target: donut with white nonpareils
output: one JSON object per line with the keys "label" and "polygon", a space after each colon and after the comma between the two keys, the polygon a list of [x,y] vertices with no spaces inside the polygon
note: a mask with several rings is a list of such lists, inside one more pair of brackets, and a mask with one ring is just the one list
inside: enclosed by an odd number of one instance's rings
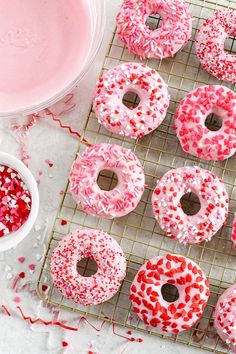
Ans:
{"label": "donut with white nonpareils", "polygon": [[[85,306],[97,305],[106,301],[116,294],[126,273],[126,261],[122,249],[114,239],[106,233],[100,230],[77,230],[62,238],[52,254],[50,270],[52,278],[55,285],[61,292],[66,297]],[[80,260],[88,258],[94,260],[97,264],[97,272],[89,277],[85,277],[79,274],[77,270],[77,265]]]}
{"label": "donut with white nonpareils", "polygon": [[[236,151],[236,94],[227,87],[218,85],[201,86],[193,91],[187,94],[185,98],[180,102],[175,115],[175,128],[182,147],[184,151],[201,159],[210,160],[224,160],[232,156]],[[222,127],[217,131],[212,131],[206,127],[205,122],[208,115],[213,113],[220,117],[222,121]]]}
{"label": "donut with white nonpareils", "polygon": [[[84,211],[94,216],[110,219],[126,215],[135,209],[139,202],[144,191],[145,181],[144,170],[139,160],[132,151],[117,145],[107,144],[97,144],[86,150],[80,156],[79,154],[73,165],[70,174],[70,188],[72,196]],[[111,171],[117,175],[118,181],[117,186],[113,189],[109,191],[101,190],[97,182],[98,175],[102,170],[107,170]]]}
{"label": "donut with white nonpareils", "polygon": [[224,80],[230,82],[236,82],[236,55],[231,54],[224,49],[225,41],[229,35],[236,36],[236,11],[227,9],[228,10],[221,10],[214,12],[214,14],[203,23],[197,35],[195,44],[196,48],[196,52],[202,66],[206,71],[220,80]]}
{"label": "donut with white nonpareils", "polygon": [[220,297],[216,306],[214,313],[214,325],[218,334],[225,343],[230,347],[231,347],[234,353],[236,352],[236,284],[234,284],[223,293]]}
{"label": "donut with white nonpareils", "polygon": [[[154,58],[161,59],[172,56],[184,46],[189,40],[191,36],[192,26],[192,20],[190,12],[184,1],[180,0],[126,0],[122,6],[120,11],[117,16],[117,28],[120,40],[124,43],[131,52],[137,55],[142,59],[149,58]],[[162,19],[162,22],[159,29],[151,30],[146,24],[147,19],[152,14],[159,14]]]}
{"label": "donut with white nonpareils", "polygon": [[236,212],[234,215],[232,230],[231,240],[232,240],[234,248],[236,249]]}
{"label": "donut with white nonpareils", "polygon": [[[143,320],[145,324],[157,328],[160,332],[172,333],[176,334],[182,331],[190,329],[202,315],[208,300],[210,293],[209,286],[209,282],[200,267],[191,260],[182,256],[170,254],[154,257],[143,265],[138,272],[131,286],[130,294],[130,298],[132,302],[135,313]],[[176,299],[170,302],[163,293],[163,287],[167,285],[174,287],[177,293]]]}
{"label": "donut with white nonpareils", "polygon": [[[158,182],[153,194],[152,199],[153,210],[155,217],[161,228],[169,237],[175,239],[184,244],[199,243],[203,241],[210,241],[215,234],[224,224],[228,215],[229,199],[223,182],[213,173],[196,166],[192,167],[187,166],[168,171]],[[186,194],[193,192],[199,199],[201,206],[200,211],[194,215],[188,215],[184,213],[181,203],[181,198]]]}
{"label": "donut with white nonpareils", "polygon": [[[124,63],[106,72],[100,79],[97,84],[97,88],[94,96],[93,107],[99,122],[107,129],[113,133],[124,136],[128,136],[133,139],[140,138],[156,129],[162,122],[166,115],[170,99],[167,86],[161,77],[156,71],[143,64],[135,63]],[[128,92],[132,92],[138,95],[140,99],[139,105],[135,108],[128,108],[123,103],[123,97]]]}

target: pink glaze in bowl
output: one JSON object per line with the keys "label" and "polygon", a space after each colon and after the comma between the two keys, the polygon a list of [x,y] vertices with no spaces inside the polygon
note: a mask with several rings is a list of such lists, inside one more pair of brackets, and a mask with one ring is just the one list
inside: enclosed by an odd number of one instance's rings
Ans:
{"label": "pink glaze in bowl", "polygon": [[0,22],[0,116],[8,116],[25,115],[37,112],[53,104],[70,92],[78,83],[89,69],[100,46],[104,32],[105,14],[105,7],[104,0],[14,0],[8,1],[0,0],[1,9]]}

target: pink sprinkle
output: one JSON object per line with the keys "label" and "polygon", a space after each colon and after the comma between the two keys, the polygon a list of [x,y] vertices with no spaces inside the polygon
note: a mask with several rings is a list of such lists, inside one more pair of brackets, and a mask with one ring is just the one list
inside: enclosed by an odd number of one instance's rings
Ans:
{"label": "pink sprinkle", "polygon": [[45,162],[50,168],[53,167],[54,164],[49,160],[45,160]]}
{"label": "pink sprinkle", "polygon": [[20,263],[24,263],[25,259],[25,257],[19,257],[18,260]]}
{"label": "pink sprinkle", "polygon": [[13,300],[14,302],[19,303],[21,302],[21,298],[19,297],[15,297]]}
{"label": "pink sprinkle", "polygon": [[34,264],[30,264],[29,267],[30,270],[34,271],[36,267],[36,265]]}

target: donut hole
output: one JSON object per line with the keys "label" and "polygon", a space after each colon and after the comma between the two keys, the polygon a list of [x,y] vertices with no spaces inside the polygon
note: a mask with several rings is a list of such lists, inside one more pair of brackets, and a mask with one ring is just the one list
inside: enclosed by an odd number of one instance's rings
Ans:
{"label": "donut hole", "polygon": [[125,93],[122,100],[123,105],[124,105],[131,110],[132,110],[138,107],[140,103],[141,100],[139,96],[136,92],[130,91],[129,91]]}
{"label": "donut hole", "polygon": [[192,216],[198,214],[201,208],[201,204],[199,199],[197,195],[192,192],[191,192],[183,195],[180,201],[181,206],[183,211],[186,215]]}
{"label": "donut hole", "polygon": [[101,170],[99,174],[97,179],[97,183],[100,189],[106,191],[110,191],[114,189],[117,186],[118,182],[118,178],[116,174],[112,171],[108,170]]}
{"label": "donut hole", "polygon": [[78,274],[84,277],[89,277],[97,273],[98,267],[96,262],[91,258],[85,258],[77,262],[77,270]]}
{"label": "donut hole", "polygon": [[205,121],[205,126],[211,131],[219,131],[221,128],[223,124],[223,123],[222,119],[218,116],[214,114],[209,114],[211,115],[208,115]]}
{"label": "donut hole", "polygon": [[229,53],[232,54],[236,54],[236,39],[235,41],[236,37],[233,35],[229,35],[225,41],[224,44],[224,50]]}
{"label": "donut hole", "polygon": [[179,298],[179,292],[176,286],[171,284],[166,283],[166,284],[163,285],[161,289],[161,293],[164,300],[170,303],[172,303],[178,300]]}
{"label": "donut hole", "polygon": [[162,21],[162,19],[160,15],[155,13],[151,13],[148,17],[145,23],[145,24],[150,30],[154,31],[158,29],[159,28],[160,28]]}

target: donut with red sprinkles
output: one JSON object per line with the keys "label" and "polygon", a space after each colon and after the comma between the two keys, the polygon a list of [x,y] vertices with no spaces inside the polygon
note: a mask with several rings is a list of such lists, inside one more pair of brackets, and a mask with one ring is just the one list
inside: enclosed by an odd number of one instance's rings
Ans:
{"label": "donut with red sprinkles", "polygon": [[[120,40],[125,43],[125,44],[130,51],[140,57],[141,59],[152,58],[162,59],[167,57],[171,57],[183,47],[189,40],[191,36],[192,26],[192,20],[190,12],[184,1],[180,0],[126,0],[122,6],[120,11],[117,16],[117,28]],[[146,24],[147,19],[152,14],[158,14],[162,18],[162,22],[159,28],[153,31]]]}
{"label": "donut with red sprinkles", "polygon": [[[113,133],[129,137],[133,139],[141,138],[145,135],[150,133],[160,125],[165,118],[170,99],[168,92],[167,84],[163,80],[156,70],[150,68],[146,65],[137,63],[124,63],[106,72],[98,81],[93,103],[94,110],[99,122],[107,129]],[[140,97],[140,104],[135,108],[128,108],[123,103],[123,97],[128,92],[134,92]]]}
{"label": "donut with red sprinkles", "polygon": [[[189,244],[199,243],[203,241],[209,241],[224,224],[228,215],[229,202],[229,198],[223,182],[213,173],[196,166],[191,167],[187,166],[168,171],[158,182],[153,194],[152,199],[153,210],[155,217],[161,228],[169,237],[175,239],[184,244]],[[198,213],[194,215],[188,215],[184,213],[181,203],[181,198],[186,194],[193,192],[199,199],[201,207]]]}
{"label": "donut with red sprinkles", "polygon": [[225,343],[232,349],[235,354],[236,350],[236,284],[234,284],[221,295],[216,306],[214,314],[214,325],[218,334]]}
{"label": "donut with red sprinkles", "polygon": [[[52,254],[50,270],[52,278],[55,285],[65,297],[70,299],[85,306],[90,306],[102,303],[108,300],[116,294],[126,273],[126,260],[122,250],[118,243],[108,234],[99,230],[77,230],[62,238]],[[97,272],[93,275],[86,277],[79,274],[77,270],[77,265],[80,260],[88,258],[94,260],[97,264]]]}
{"label": "donut with red sprinkles", "polygon": [[[154,257],[143,265],[138,272],[131,286],[130,294],[130,298],[132,302],[134,311],[145,324],[156,328],[162,332],[177,334],[182,331],[190,329],[201,317],[207,303],[210,293],[209,286],[209,282],[200,267],[191,260],[185,257],[171,254]],[[177,296],[173,299],[168,298],[163,290],[168,285],[175,289]]]}
{"label": "donut with red sprinkles", "polygon": [[235,212],[234,217],[232,231],[231,240],[232,238],[233,245],[236,250],[236,214]]}
{"label": "donut with red sprinkles", "polygon": [[[144,169],[140,162],[134,153],[130,150],[117,145],[107,144],[97,144],[86,150],[80,156],[79,154],[73,165],[70,174],[70,188],[73,198],[85,212],[94,216],[110,219],[126,215],[135,209],[139,202],[144,191],[145,182]],[[99,174],[102,170],[107,170],[111,171],[117,175],[118,181],[117,186],[113,189],[109,191],[102,190],[98,185],[97,181]]]}
{"label": "donut with red sprinkles", "polygon": [[[182,147],[184,151],[201,159],[208,160],[224,160],[232,156],[236,150],[236,94],[227,87],[218,85],[201,86],[193,91],[187,94],[185,98],[180,102],[175,115],[175,128]],[[220,117],[222,121],[222,127],[217,131],[212,131],[206,127],[205,122],[208,115],[213,113]]]}
{"label": "donut with red sprinkles", "polygon": [[207,72],[221,80],[223,80],[234,83],[236,82],[236,56],[224,50],[225,40],[231,35],[235,36],[236,32],[236,11],[227,9],[228,10],[221,10],[214,12],[212,16],[205,21],[201,27],[196,37],[196,52],[202,66]]}

